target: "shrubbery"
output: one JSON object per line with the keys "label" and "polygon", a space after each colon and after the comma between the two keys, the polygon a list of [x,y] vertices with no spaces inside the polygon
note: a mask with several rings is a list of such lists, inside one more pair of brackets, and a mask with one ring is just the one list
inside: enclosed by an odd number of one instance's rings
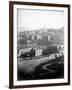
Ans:
{"label": "shrubbery", "polygon": [[51,47],[46,47],[48,48],[44,49],[42,54],[45,55],[53,54],[54,53],[58,53],[57,47],[55,46],[49,46]]}

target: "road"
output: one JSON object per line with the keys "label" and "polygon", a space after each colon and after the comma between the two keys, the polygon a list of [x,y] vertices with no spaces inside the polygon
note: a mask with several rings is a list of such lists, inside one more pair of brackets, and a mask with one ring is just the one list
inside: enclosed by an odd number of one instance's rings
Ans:
{"label": "road", "polygon": [[55,59],[55,54],[52,55],[48,57],[48,56],[43,58],[37,59],[36,58],[31,60],[25,60],[22,58],[18,58],[18,69],[25,72],[29,73],[35,70],[35,66],[36,67],[42,63],[48,62],[49,61],[53,59]]}

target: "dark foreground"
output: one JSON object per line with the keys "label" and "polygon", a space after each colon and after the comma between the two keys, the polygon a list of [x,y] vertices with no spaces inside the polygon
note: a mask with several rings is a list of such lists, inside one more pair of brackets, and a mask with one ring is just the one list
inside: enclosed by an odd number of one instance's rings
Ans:
{"label": "dark foreground", "polygon": [[[32,71],[28,73],[18,68],[17,75],[18,75],[17,79],[20,80],[31,80],[44,79],[51,79],[64,78],[64,56],[62,56],[53,60],[48,61],[44,63],[44,62],[35,67],[36,68]],[[29,68],[29,67],[28,66],[28,68]]]}

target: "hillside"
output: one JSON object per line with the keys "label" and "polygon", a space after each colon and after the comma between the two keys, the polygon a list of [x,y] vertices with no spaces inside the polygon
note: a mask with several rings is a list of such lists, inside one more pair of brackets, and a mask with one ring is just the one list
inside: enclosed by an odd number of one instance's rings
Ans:
{"label": "hillside", "polygon": [[[17,40],[18,44],[23,45],[27,45],[27,40],[29,40],[33,42],[33,43],[37,43],[37,45],[46,45],[59,44],[64,44],[64,28],[63,27],[59,29],[46,29],[46,31],[42,30],[43,31],[39,30],[27,31],[21,32],[21,34],[19,33]],[[48,36],[49,36],[49,37],[48,38]],[[50,38],[50,39],[49,40],[49,38]]]}

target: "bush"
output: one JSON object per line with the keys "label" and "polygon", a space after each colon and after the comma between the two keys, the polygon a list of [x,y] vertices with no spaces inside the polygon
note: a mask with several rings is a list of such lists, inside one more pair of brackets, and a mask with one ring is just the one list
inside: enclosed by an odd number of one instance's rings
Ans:
{"label": "bush", "polygon": [[49,46],[51,47],[46,47],[48,48],[44,49],[42,54],[45,55],[56,53],[58,53],[57,47],[55,46]]}

